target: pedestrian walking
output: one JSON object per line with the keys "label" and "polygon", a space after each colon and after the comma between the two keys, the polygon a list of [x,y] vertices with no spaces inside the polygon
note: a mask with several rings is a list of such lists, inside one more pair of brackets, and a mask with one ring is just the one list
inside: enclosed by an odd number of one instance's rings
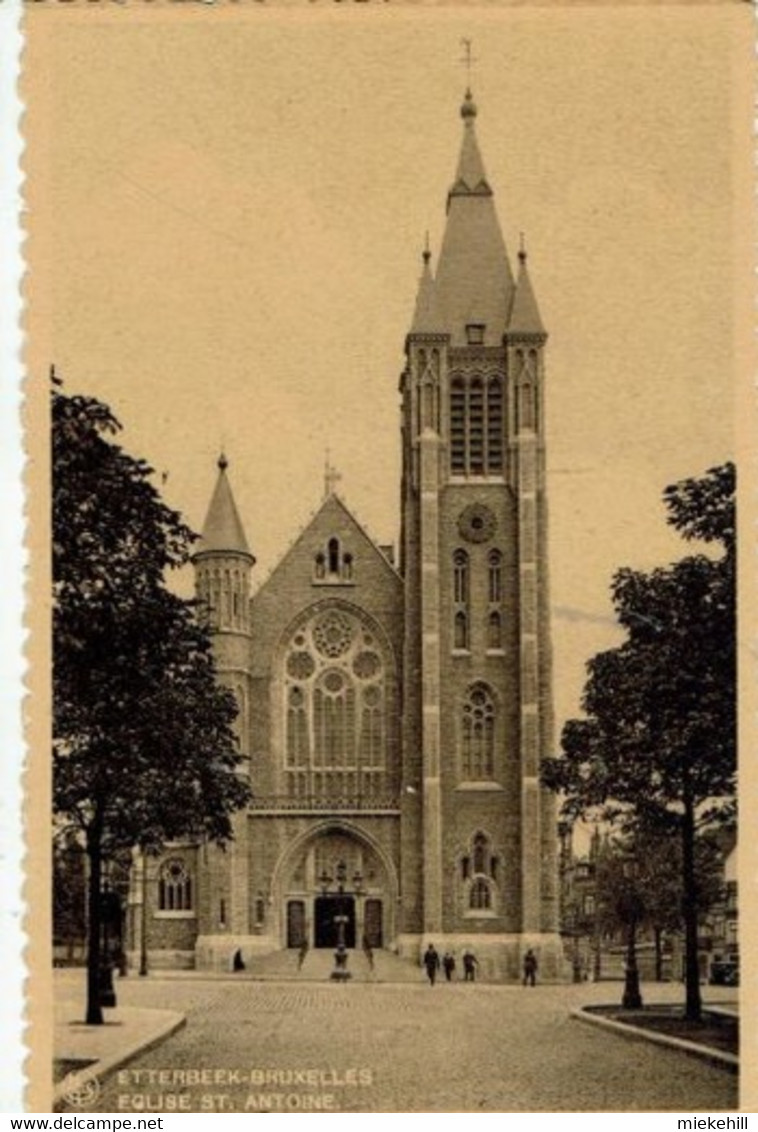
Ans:
{"label": "pedestrian walking", "polygon": [[468,947],[464,952],[462,959],[464,972],[464,981],[475,982],[475,973],[478,966],[478,961],[475,955]]}
{"label": "pedestrian walking", "polygon": [[456,964],[454,954],[449,950],[443,955],[442,965],[445,975],[447,981],[450,982],[454,973]]}
{"label": "pedestrian walking", "polygon": [[435,948],[433,943],[429,943],[423,957],[423,963],[426,969],[430,985],[434,986],[440,966],[440,960],[439,955]]}
{"label": "pedestrian walking", "polygon": [[523,965],[523,986],[531,985],[533,988],[536,984],[536,975],[538,967],[537,957],[530,947],[524,956]]}
{"label": "pedestrian walking", "polygon": [[234,972],[239,972],[245,970],[245,964],[243,958],[241,949],[237,949],[233,956],[232,966]]}
{"label": "pedestrian walking", "polygon": [[374,960],[373,949],[369,940],[368,936],[364,934],[362,942],[363,949],[370,971],[373,972],[374,968]]}
{"label": "pedestrian walking", "polygon": [[302,968],[304,962],[307,956],[309,945],[307,939],[303,939],[300,945],[298,953],[298,969]]}

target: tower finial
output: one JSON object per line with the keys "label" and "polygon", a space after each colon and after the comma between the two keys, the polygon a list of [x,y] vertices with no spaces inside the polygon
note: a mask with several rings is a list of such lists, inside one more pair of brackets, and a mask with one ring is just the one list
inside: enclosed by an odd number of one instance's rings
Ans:
{"label": "tower finial", "polygon": [[461,107],[461,116],[467,123],[475,118],[477,113],[477,109],[473,99],[471,88],[471,79],[472,65],[476,60],[472,53],[472,39],[462,37],[460,41],[464,49],[464,55],[460,62],[466,67],[467,79],[467,84],[464,101]]}
{"label": "tower finial", "polygon": [[427,229],[425,233],[425,238],[424,249],[422,255],[423,260],[425,264],[429,263],[431,256],[429,237],[429,232]]}
{"label": "tower finial", "polygon": [[525,264],[527,259],[527,254],[525,240],[525,235],[523,231],[520,231],[519,236],[519,248],[518,257],[521,264]]}
{"label": "tower finial", "polygon": [[330,451],[327,446],[325,458],[324,473],[324,496],[325,498],[335,493],[337,483],[341,480],[342,476],[331,463],[330,458]]}
{"label": "tower finial", "polygon": [[217,465],[220,471],[224,472],[228,466],[228,460],[222,448],[217,461]]}

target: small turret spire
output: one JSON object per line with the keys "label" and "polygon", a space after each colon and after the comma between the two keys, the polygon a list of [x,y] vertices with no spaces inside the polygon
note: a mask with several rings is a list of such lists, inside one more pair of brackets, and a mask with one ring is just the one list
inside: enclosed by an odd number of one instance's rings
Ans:
{"label": "small turret spire", "polygon": [[423,267],[418,289],[413,319],[410,334],[438,334],[444,332],[444,322],[438,306],[435,284],[431,268],[431,253],[429,245],[429,235],[427,231],[422,256]]}
{"label": "small turret spire", "polygon": [[203,527],[201,539],[195,552],[195,556],[208,552],[241,554],[253,559],[226,473],[229,463],[223,449],[217,459],[218,477]]}
{"label": "small turret spire", "polygon": [[519,269],[515,293],[508,326],[508,331],[514,333],[544,335],[545,331],[541,318],[527,268],[527,256],[523,231],[520,235]]}

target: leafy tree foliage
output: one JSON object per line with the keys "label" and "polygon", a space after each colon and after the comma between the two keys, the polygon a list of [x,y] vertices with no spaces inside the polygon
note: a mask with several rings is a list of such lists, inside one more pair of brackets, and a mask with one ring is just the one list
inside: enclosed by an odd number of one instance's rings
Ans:
{"label": "leafy tree foliage", "polygon": [[239,757],[232,728],[237,709],[232,694],[217,685],[209,636],[192,604],[169,592],[164,583],[166,571],[187,562],[194,535],[160,499],[151,482],[152,468],[127,453],[113,440],[120,427],[106,405],[87,397],[66,396],[56,382],[52,394],[53,492],[53,757],[55,810],[80,831],[89,859],[88,926],[88,1022],[102,1021],[96,986],[100,951],[100,890],[103,859],[128,846],[158,849],[164,840],[188,836],[223,841],[231,836],[231,813],[246,802],[249,789],[238,774]]}
{"label": "leafy tree foliage", "polygon": [[700,1017],[700,998],[697,956],[698,889],[695,850],[697,832],[717,821],[733,820],[735,805],[736,741],[735,564],[734,467],[730,463],[672,486],[663,493],[670,523],[687,539],[715,544],[720,553],[698,553],[649,572],[620,569],[610,587],[617,616],[627,635],[623,644],[590,659],[582,703],[585,717],[566,722],[562,738],[563,757],[543,761],[543,782],[564,795],[563,813],[570,819],[588,815],[619,823],[624,827],[678,833],[680,839],[686,951],[687,1016]]}

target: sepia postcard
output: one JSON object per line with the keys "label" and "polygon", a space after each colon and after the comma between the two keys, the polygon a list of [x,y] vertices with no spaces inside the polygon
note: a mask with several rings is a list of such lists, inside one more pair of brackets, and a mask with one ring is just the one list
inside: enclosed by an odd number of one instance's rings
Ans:
{"label": "sepia postcard", "polygon": [[754,17],[749,4],[417,4],[394,0],[220,0],[216,3],[41,1],[25,6],[23,25],[25,436],[28,504],[26,838],[26,1111],[83,1114],[516,1113],[751,1112],[757,1038],[749,993],[755,850],[737,838],[737,760],[752,839],[752,528],[735,537],[736,468],[748,516],[756,479],[750,432],[754,247],[751,119]]}

